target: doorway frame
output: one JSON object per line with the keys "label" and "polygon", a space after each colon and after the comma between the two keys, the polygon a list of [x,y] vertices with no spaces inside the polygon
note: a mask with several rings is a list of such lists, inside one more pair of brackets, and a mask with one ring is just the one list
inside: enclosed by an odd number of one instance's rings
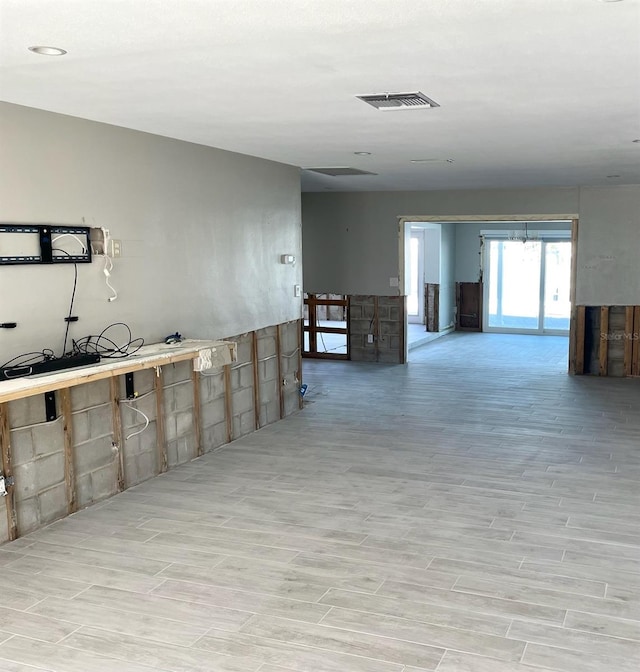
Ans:
{"label": "doorway frame", "polygon": [[[406,296],[405,288],[407,280],[406,275],[407,257],[408,253],[405,233],[407,225],[413,222],[454,223],[477,222],[477,223],[508,222],[519,223],[541,221],[571,221],[571,263],[570,296],[571,305],[569,338],[568,373],[574,375],[576,371],[576,332],[578,308],[576,304],[576,292],[579,220],[579,213],[556,213],[550,214],[464,215],[406,215],[397,217],[398,227],[398,252],[399,256],[398,271],[398,294]],[[407,319],[405,314],[403,329],[404,350],[403,363],[408,363]]]}

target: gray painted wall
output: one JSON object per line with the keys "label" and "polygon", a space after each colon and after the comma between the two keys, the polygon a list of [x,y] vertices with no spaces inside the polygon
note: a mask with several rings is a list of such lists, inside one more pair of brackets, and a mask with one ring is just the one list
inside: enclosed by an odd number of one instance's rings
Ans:
{"label": "gray painted wall", "polygon": [[[398,274],[398,216],[415,217],[431,215],[493,215],[578,214],[580,218],[578,258],[577,303],[591,305],[616,304],[636,305],[640,294],[640,185],[620,187],[419,192],[340,193],[328,194],[309,193],[303,195],[304,280],[306,291],[385,295],[389,293],[388,278]],[[336,250],[337,254],[327,254],[329,248]]]}
{"label": "gray painted wall", "polygon": [[[73,337],[96,333],[110,323],[123,320],[131,325],[134,334],[153,342],[176,330],[192,338],[222,338],[301,317],[301,299],[294,297],[294,285],[302,282],[301,263],[294,266],[279,264],[280,254],[293,254],[301,261],[301,236],[299,170],[294,167],[103,124],[4,103],[0,107],[0,222],[29,223],[85,224],[110,228],[112,237],[123,241],[123,256],[115,261],[111,279],[121,298],[110,304],[104,280],[102,258],[78,267],[79,281],[74,312],[81,320],[70,328]],[[18,321],[18,329],[0,331],[0,364],[13,355],[48,346],[60,352],[73,279],[72,265],[55,266],[0,266],[0,321]]]}
{"label": "gray painted wall", "polygon": [[578,244],[578,270],[577,303],[587,305],[640,305],[640,186],[609,189],[595,188],[582,190],[580,204],[581,208],[580,229]]}

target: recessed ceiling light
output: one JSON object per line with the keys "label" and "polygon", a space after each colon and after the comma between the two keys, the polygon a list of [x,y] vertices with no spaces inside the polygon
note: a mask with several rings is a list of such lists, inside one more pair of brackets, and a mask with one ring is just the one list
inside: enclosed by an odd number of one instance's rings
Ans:
{"label": "recessed ceiling light", "polygon": [[48,46],[33,46],[28,48],[32,52],[42,55],[53,56],[59,56],[67,54],[66,50],[60,48]]}
{"label": "recessed ceiling light", "polygon": [[450,158],[445,159],[435,158],[430,158],[426,159],[413,159],[409,161],[415,164],[438,163],[447,163],[451,164],[455,161]]}
{"label": "recessed ceiling light", "polygon": [[363,151],[358,151],[354,152],[354,155],[361,156],[370,156],[371,154],[371,152]]}

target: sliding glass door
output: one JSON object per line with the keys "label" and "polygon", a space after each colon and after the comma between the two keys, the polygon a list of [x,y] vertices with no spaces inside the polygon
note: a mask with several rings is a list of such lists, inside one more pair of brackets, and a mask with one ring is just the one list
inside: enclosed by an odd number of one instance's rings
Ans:
{"label": "sliding glass door", "polygon": [[569,328],[570,306],[569,296],[571,257],[571,243],[567,240],[527,240],[487,239],[485,243],[486,264],[485,313],[485,331],[532,333],[567,333]]}

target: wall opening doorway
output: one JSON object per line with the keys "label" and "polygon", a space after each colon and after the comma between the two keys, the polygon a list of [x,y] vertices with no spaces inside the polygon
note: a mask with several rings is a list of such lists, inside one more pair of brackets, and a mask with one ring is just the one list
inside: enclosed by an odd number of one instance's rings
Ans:
{"label": "wall opening doorway", "polygon": [[544,231],[530,239],[525,235],[520,239],[502,232],[483,232],[484,272],[484,313],[483,318],[485,332],[569,335],[571,308],[571,260],[572,248],[569,231]]}
{"label": "wall opening doorway", "polygon": [[[538,307],[538,312],[528,311],[532,315],[523,315],[531,320],[524,330],[505,329],[505,334],[520,334],[569,336],[568,343],[568,372],[575,373],[577,314],[576,295],[578,214],[493,215],[452,215],[398,216],[399,252],[399,293],[408,297],[411,291],[410,281],[411,263],[410,252],[411,228],[419,224],[440,225],[442,234],[441,262],[445,268],[440,273],[441,282],[451,282],[451,298],[448,293],[443,301],[441,283],[440,324],[446,327],[451,319],[462,329],[458,299],[458,286],[475,286],[478,306],[476,331],[500,331],[495,322],[499,313],[497,291],[494,286],[494,300],[490,302],[488,293],[489,275],[498,276],[498,261],[494,253],[493,269],[489,257],[490,239],[485,229],[497,229],[494,240],[517,243],[522,249],[532,240],[540,247],[532,252],[540,266],[534,276],[537,281],[533,305]],[[502,274],[502,315],[500,319],[505,320],[510,279]],[[405,362],[409,361],[411,323],[405,320]],[[522,231],[528,240],[522,241]],[[493,317],[489,320],[489,308]],[[493,327],[486,328],[490,321]],[[503,245],[503,267],[505,249]]]}
{"label": "wall opening doorway", "polygon": [[406,296],[405,344],[409,350],[429,342],[449,331],[453,325],[452,312],[453,274],[452,251],[452,231],[438,222],[407,221],[402,224],[402,254],[399,293]]}

